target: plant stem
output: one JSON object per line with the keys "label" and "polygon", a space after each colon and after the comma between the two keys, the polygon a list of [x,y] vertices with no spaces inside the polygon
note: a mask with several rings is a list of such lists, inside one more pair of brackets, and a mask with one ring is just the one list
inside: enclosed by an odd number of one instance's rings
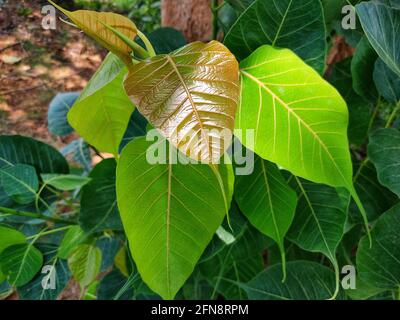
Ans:
{"label": "plant stem", "polygon": [[393,124],[396,119],[397,114],[400,110],[400,103],[399,101],[393,111],[389,117],[389,118],[385,126],[385,128],[390,128]]}
{"label": "plant stem", "polygon": [[381,101],[380,97],[379,97],[375,107],[372,115],[368,126],[367,135],[370,133],[371,129],[376,118],[379,112],[381,105]]}
{"label": "plant stem", "polygon": [[10,209],[11,208],[0,207],[0,212],[3,213],[17,216],[33,218],[38,219],[45,220],[57,223],[61,223],[70,225],[74,225],[77,224],[76,222],[71,220],[67,220],[60,218],[53,217],[49,217],[40,213],[35,213]]}
{"label": "plant stem", "polygon": [[[70,225],[62,227],[47,231],[40,233],[40,237],[51,234],[63,231],[68,229],[72,227],[72,225]],[[36,235],[28,237],[25,239],[28,240],[32,239],[36,237]]]}
{"label": "plant stem", "polygon": [[137,30],[137,34],[138,36],[143,42],[146,48],[148,53],[150,56],[151,57],[155,56],[156,54],[155,50],[149,39],[139,30]]}

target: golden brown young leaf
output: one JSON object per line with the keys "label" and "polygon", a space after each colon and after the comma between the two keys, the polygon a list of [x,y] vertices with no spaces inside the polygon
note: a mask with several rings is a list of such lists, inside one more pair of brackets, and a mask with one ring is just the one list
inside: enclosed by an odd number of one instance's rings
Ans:
{"label": "golden brown young leaf", "polygon": [[137,27],[131,20],[121,15],[109,12],[98,12],[86,10],[79,10],[71,12],[62,8],[51,1],[49,1],[67,16],[75,24],[83,31],[107,49],[120,57],[123,61],[129,65],[131,62],[130,54],[132,50],[130,47],[109,29],[105,25],[112,27],[132,40],[137,36]]}
{"label": "golden brown young leaf", "polygon": [[194,42],[168,55],[160,55],[143,61],[131,68],[124,84],[127,93],[142,114],[176,147],[187,156],[203,162],[217,162],[230,144],[239,94],[238,62],[228,49],[222,44],[214,40],[207,44],[200,42]]}

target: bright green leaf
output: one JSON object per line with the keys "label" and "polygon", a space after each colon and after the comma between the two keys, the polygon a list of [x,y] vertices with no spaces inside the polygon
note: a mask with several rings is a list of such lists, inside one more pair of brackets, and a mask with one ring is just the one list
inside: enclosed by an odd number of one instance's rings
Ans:
{"label": "bright green leaf", "polygon": [[82,187],[88,183],[89,183],[91,179],[87,177],[75,175],[70,174],[70,175],[45,174],[41,174],[44,183],[51,186],[55,187],[57,189],[65,191],[74,190]]}
{"label": "bright green leaf", "polygon": [[348,113],[345,101],[335,89],[291,51],[286,49],[275,49],[270,46],[263,46],[257,50],[248,58],[241,63],[242,92],[240,105],[236,119],[236,128],[244,130],[254,130],[255,141],[253,146],[251,141],[246,141],[246,135],[239,137],[244,145],[265,159],[275,163],[290,171],[294,174],[317,183],[322,183],[336,187],[344,187],[349,190],[359,206],[365,219],[366,215],[355,191],[352,180],[352,167],[347,136]]}
{"label": "bright green leaf", "polygon": [[133,258],[142,277],[149,287],[166,299],[172,299],[180,288],[190,275],[201,255],[222,221],[229,208],[232,195],[233,179],[231,168],[227,166],[216,167],[203,164],[172,164],[173,159],[169,156],[166,164],[149,164],[145,156],[152,143],[143,138],[137,138],[128,144],[124,149],[119,160],[117,168],[117,193],[118,205]]}
{"label": "bright green leaf", "polygon": [[76,281],[80,284],[82,288],[89,286],[96,278],[100,271],[101,259],[102,255],[100,249],[94,246],[87,244],[82,244],[75,247],[68,259],[68,265],[71,272]]}
{"label": "bright green leaf", "polygon": [[129,119],[134,109],[134,107],[124,91],[122,82],[126,73],[125,69],[121,70],[117,76],[103,79],[102,75],[108,72],[113,73],[115,69],[109,70],[112,68],[110,64],[117,68],[112,58],[108,58],[91,80],[68,114],[68,120],[71,125],[88,143],[92,145],[100,151],[107,152],[117,155],[121,141],[128,125]]}
{"label": "bright green leaf", "polygon": [[0,253],[5,249],[10,246],[17,244],[22,244],[26,242],[25,235],[22,233],[18,231],[4,226],[0,226]]}
{"label": "bright green leaf", "polygon": [[58,249],[58,252],[57,257],[64,259],[67,259],[70,255],[74,248],[85,241],[87,237],[87,234],[78,226],[71,226],[65,234]]}

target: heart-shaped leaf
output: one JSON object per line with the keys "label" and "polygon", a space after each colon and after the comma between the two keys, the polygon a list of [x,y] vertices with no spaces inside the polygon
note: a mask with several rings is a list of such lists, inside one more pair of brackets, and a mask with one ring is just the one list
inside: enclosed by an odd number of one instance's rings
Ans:
{"label": "heart-shaped leaf", "polygon": [[254,170],[251,175],[238,176],[235,181],[235,198],[241,210],[249,220],[258,230],[276,241],[281,251],[283,269],[285,266],[285,260],[284,237],[290,226],[293,220],[297,201],[296,193],[287,184],[276,165],[256,156],[254,164]]}
{"label": "heart-shaped leaf", "polygon": [[317,183],[321,183],[336,187],[344,187],[348,189],[359,206],[366,221],[366,214],[354,188],[352,180],[352,167],[347,136],[348,113],[345,101],[335,89],[291,51],[286,49],[276,49],[270,46],[262,46],[240,64],[242,85],[241,100],[236,121],[236,128],[244,130],[254,130],[254,144],[243,135],[239,137],[244,145],[265,159],[276,163],[296,175]]}
{"label": "heart-shaped leaf", "polygon": [[[172,299],[180,288],[190,275],[201,255],[222,221],[229,208],[232,195],[233,183],[233,174],[231,167],[200,164],[172,164],[173,160],[170,153],[165,164],[150,164],[147,160],[148,149],[152,147],[152,143],[144,138],[136,138],[125,147],[118,162],[117,171],[117,193],[118,205],[126,234],[128,238],[132,256],[143,279],[150,288],[166,299]],[[154,147],[160,146],[158,141]],[[161,143],[167,142],[162,138]]]}
{"label": "heart-shaped leaf", "polygon": [[129,65],[133,62],[129,54],[133,51],[126,43],[114,34],[114,32],[107,28],[105,25],[112,27],[124,35],[128,38],[133,40],[136,36],[138,31],[134,23],[129,19],[119,14],[108,12],[99,12],[84,10],[79,10],[71,12],[58,6],[54,2],[49,0],[49,2],[66,15],[76,25],[89,36],[95,40],[104,47],[118,56],[126,63]]}
{"label": "heart-shaped leaf", "polygon": [[307,63],[320,73],[324,70],[326,51],[326,34],[323,12],[321,2],[317,0],[304,1],[300,0],[255,0],[243,13],[232,27],[226,36],[224,42],[227,46],[239,59],[244,59],[260,46],[269,44],[276,47],[287,48],[291,49],[303,59]]}
{"label": "heart-shaped leaf", "polygon": [[184,154],[194,159],[206,162],[217,162],[229,146],[233,128],[239,93],[238,78],[238,64],[234,56],[219,42],[213,41],[207,44],[196,42],[190,44],[168,55],[161,55],[148,59],[137,64],[130,70],[124,84],[128,95],[139,110],[155,128],[159,129],[168,140]]}
{"label": "heart-shaped leaf", "polygon": [[294,221],[288,233],[287,238],[304,250],[323,253],[330,261],[335,269],[336,277],[336,289],[332,296],[337,296],[339,289],[339,268],[336,256],[336,250],[344,234],[345,229],[347,202],[341,199],[335,189],[327,186],[311,183],[293,176],[293,185],[297,191],[299,200]]}

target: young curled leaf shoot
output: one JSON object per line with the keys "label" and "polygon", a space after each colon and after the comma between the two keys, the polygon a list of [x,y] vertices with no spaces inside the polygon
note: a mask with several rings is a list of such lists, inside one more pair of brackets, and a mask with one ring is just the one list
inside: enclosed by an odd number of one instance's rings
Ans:
{"label": "young curled leaf shoot", "polygon": [[130,65],[133,63],[130,55],[132,51],[132,48],[112,31],[104,26],[105,25],[110,26],[122,34],[129,39],[135,39],[138,33],[136,25],[129,19],[119,14],[108,12],[98,12],[85,10],[69,11],[56,4],[51,0],[47,0],[63,13],[78,27],[90,37],[96,41],[101,45],[118,56],[125,64]]}

